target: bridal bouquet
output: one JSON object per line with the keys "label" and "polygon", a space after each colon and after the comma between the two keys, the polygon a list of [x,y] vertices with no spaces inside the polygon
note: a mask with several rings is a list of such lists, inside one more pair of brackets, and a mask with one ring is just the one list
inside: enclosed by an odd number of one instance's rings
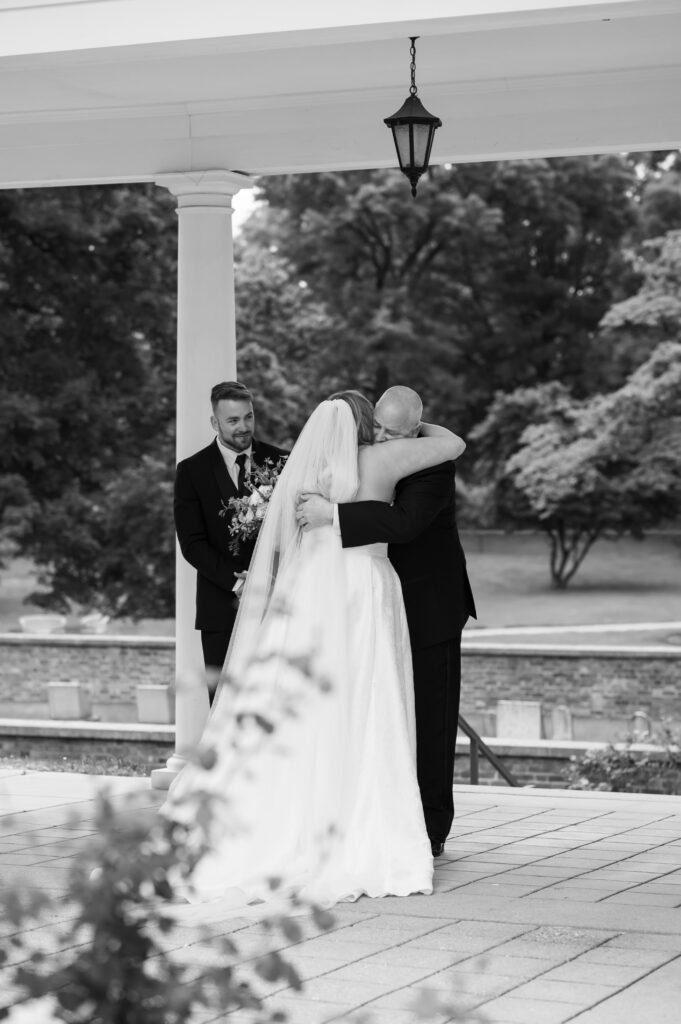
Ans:
{"label": "bridal bouquet", "polygon": [[219,516],[228,519],[228,527],[231,537],[229,549],[235,556],[239,554],[242,543],[256,539],[265,516],[272,492],[286,459],[282,458],[275,464],[268,458],[262,466],[252,464],[250,476],[244,485],[250,490],[248,494],[230,499],[227,503],[223,501]]}

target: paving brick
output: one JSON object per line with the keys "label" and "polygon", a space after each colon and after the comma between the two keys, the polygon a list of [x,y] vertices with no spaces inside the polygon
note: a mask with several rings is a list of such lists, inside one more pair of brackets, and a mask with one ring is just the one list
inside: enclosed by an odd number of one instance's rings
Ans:
{"label": "paving brick", "polygon": [[[660,966],[670,960],[671,956],[668,952],[661,950],[630,949],[615,947],[608,944],[586,952],[581,958],[581,962],[621,965],[630,965],[636,967],[647,967]],[[681,973],[681,962],[678,967]]]}
{"label": "paving brick", "polygon": [[421,937],[412,944],[418,949],[449,950],[459,952],[468,956],[485,951],[497,945],[501,941],[493,938],[477,937],[468,937],[439,931]]}
{"label": "paving brick", "polygon": [[421,948],[408,944],[379,952],[368,958],[363,962],[398,966],[402,965],[427,968],[433,972],[453,965],[469,958],[469,952],[446,950],[440,950],[432,948]]}
{"label": "paving brick", "polygon": [[370,983],[397,989],[421,980],[437,972],[437,967],[431,964],[418,966],[403,964],[385,964],[377,963],[373,957],[332,971],[325,976],[329,981],[348,982],[351,989],[355,982],[366,981]]}
{"label": "paving brick", "polygon": [[[344,1016],[347,1011],[347,1005],[319,1001],[307,1000],[297,996],[295,1003],[295,1024],[321,1024]],[[271,1002],[267,999],[265,1005],[272,1011],[279,1009],[290,1015],[291,1011],[290,1001],[278,995],[273,997]],[[224,1018],[226,1024],[232,1024],[232,1015]],[[252,1024],[253,1020],[252,1015],[250,1019],[244,1017],[243,1021]]]}
{"label": "paving brick", "polygon": [[603,948],[626,949],[642,949],[646,950],[659,949],[671,956],[675,954],[681,955],[681,935],[663,935],[656,932],[636,932],[632,931],[613,936]]}
{"label": "paving brick", "polygon": [[[447,1003],[446,994],[431,988],[427,983],[404,988],[388,993],[373,1000],[366,1008],[371,1011],[375,1009],[382,1010],[414,1011],[419,1000],[423,998],[423,992],[431,993],[435,1000]],[[430,1017],[427,1022],[430,1024]]]}
{"label": "paving brick", "polygon": [[54,856],[49,854],[43,855],[34,852],[21,851],[17,852],[2,853],[1,858],[4,878],[5,867],[22,867],[43,864],[48,862],[53,864],[55,860]]}
{"label": "paving brick", "polygon": [[[568,879],[564,879],[557,882],[553,888],[570,890],[573,889],[593,889],[594,891],[611,892],[623,889],[627,884],[613,879],[604,879],[598,876],[587,874]],[[638,884],[634,882],[633,885]]]}
{"label": "paving brick", "polygon": [[519,979],[530,979],[544,973],[551,968],[551,963],[538,958],[515,956],[501,956],[495,950],[480,956],[473,957],[452,966],[449,972],[455,975],[474,974],[484,972],[504,977]]}
{"label": "paving brick", "polygon": [[501,956],[532,958],[539,960],[550,961],[554,963],[562,963],[584,952],[588,947],[583,944],[569,944],[553,945],[525,939],[518,939],[495,948],[495,954]]}
{"label": "paving brick", "polygon": [[481,1002],[512,990],[518,985],[518,978],[490,972],[481,973],[461,972],[454,970],[446,970],[429,977],[425,983],[428,987],[448,994],[453,999],[466,999],[467,1003],[476,1002]]}
{"label": "paving brick", "polygon": [[[358,980],[338,979],[332,975],[317,978],[305,984],[302,995],[305,1000],[318,1001],[340,1005],[356,1007],[401,987],[393,981],[387,982],[372,982],[364,980]],[[280,998],[298,1000],[301,996],[292,990],[288,989],[280,994]]]}
{"label": "paving brick", "polygon": [[529,892],[526,898],[531,899],[566,900],[593,903],[597,902],[603,897],[603,893],[593,889],[582,889],[577,887],[557,886],[552,886],[538,891]]}
{"label": "paving brick", "polygon": [[626,904],[636,907],[662,907],[677,908],[681,903],[681,894],[668,895],[641,893],[622,891],[606,898],[605,902],[612,903]]}
{"label": "paving brick", "polygon": [[552,1003],[548,1001],[532,1000],[506,995],[484,1004],[482,1008],[486,1021],[490,1024],[501,1024],[502,1020],[506,1024],[562,1024],[574,1016],[575,1010],[574,1006],[566,1003]]}
{"label": "paving brick", "polygon": [[633,965],[622,965],[588,962],[580,957],[566,964],[559,966],[552,970],[545,976],[545,980],[559,981],[575,983],[590,983],[616,988],[631,984],[635,980],[649,972],[650,968],[643,966],[639,968]]}
{"label": "paving brick", "polygon": [[331,935],[326,935],[304,941],[295,947],[296,951],[301,955],[311,954],[326,957],[336,956],[350,962],[363,958],[386,948],[392,948],[389,939],[384,939],[380,941],[370,941],[366,942],[358,940],[341,939]]}
{"label": "paving brick", "polygon": [[553,976],[549,975],[519,986],[513,990],[513,996],[519,999],[536,1000],[572,1004],[582,1007],[589,1007],[617,992],[617,987],[600,984],[582,984],[571,981],[556,980]]}
{"label": "paving brick", "polygon": [[329,959],[317,957],[296,957],[287,953],[286,958],[292,965],[301,979],[305,981],[324,976],[344,965],[344,962],[337,959]]}
{"label": "paving brick", "polygon": [[[346,1024],[418,1024],[424,1019],[410,1010],[382,1009],[376,1009],[374,1003],[349,1013],[338,1020]],[[443,1021],[449,1019],[449,1014],[443,1013],[439,1019]]]}
{"label": "paving brick", "polygon": [[658,882],[646,882],[638,886],[635,892],[639,892],[647,894],[678,895],[681,902],[681,881],[669,883],[662,881]]}

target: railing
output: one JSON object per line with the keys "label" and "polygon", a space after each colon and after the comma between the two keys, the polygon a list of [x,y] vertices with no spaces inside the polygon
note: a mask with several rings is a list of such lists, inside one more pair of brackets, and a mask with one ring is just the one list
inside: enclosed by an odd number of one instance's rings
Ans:
{"label": "railing", "polygon": [[460,714],[458,720],[458,727],[469,737],[470,775],[470,785],[479,785],[479,754],[483,755],[510,787],[520,787],[519,783],[510,770],[503,765],[500,758],[488,747],[476,731]]}

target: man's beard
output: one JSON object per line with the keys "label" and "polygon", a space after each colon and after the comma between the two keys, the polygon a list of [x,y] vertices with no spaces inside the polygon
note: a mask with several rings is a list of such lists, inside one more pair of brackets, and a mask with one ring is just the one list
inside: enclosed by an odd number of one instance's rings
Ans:
{"label": "man's beard", "polygon": [[220,436],[222,443],[227,447],[241,452],[247,450],[252,442],[253,434],[251,433],[241,435],[233,435],[227,438],[222,434]]}

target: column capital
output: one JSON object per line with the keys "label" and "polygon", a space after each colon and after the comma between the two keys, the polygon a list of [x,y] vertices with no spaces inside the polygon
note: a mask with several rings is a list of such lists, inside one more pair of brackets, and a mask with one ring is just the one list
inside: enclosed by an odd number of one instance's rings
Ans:
{"label": "column capital", "polygon": [[198,171],[180,171],[160,174],[155,180],[156,185],[165,188],[178,198],[178,206],[218,206],[231,207],[231,199],[239,190],[252,188],[255,183],[252,177],[244,173],[220,169]]}

